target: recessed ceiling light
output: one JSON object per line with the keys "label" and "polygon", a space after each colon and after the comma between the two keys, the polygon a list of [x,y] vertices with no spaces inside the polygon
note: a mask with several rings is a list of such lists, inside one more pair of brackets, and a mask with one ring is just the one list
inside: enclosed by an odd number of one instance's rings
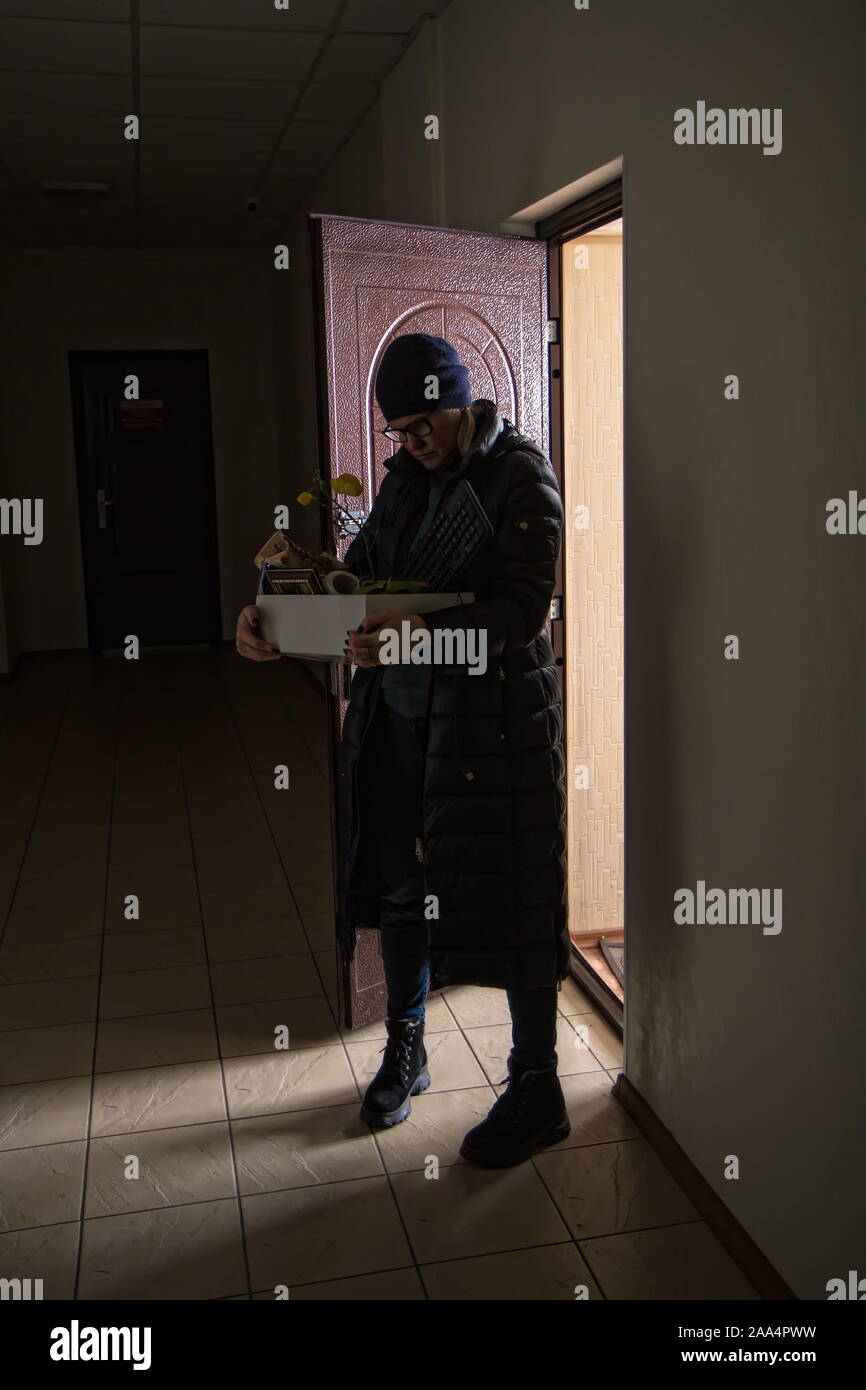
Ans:
{"label": "recessed ceiling light", "polygon": [[105,194],[112,192],[113,186],[112,182],[100,181],[46,180],[42,180],[40,184],[41,191],[49,193]]}

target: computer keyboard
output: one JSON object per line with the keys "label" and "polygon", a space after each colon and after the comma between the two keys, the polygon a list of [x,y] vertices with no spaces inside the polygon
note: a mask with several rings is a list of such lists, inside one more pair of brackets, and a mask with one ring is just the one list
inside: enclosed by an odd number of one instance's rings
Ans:
{"label": "computer keyboard", "polygon": [[430,527],[410,554],[409,563],[410,578],[425,581],[432,592],[445,592],[455,576],[470,562],[493,533],[493,527],[478,497],[466,479],[461,479],[439,508]]}

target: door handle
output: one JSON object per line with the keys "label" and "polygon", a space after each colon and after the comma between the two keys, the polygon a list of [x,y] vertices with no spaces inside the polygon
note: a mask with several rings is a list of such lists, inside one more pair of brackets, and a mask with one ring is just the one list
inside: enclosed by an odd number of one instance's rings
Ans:
{"label": "door handle", "polygon": [[104,488],[98,488],[96,494],[97,503],[98,525],[99,529],[106,529],[107,525],[107,508],[115,504],[113,499],[107,498]]}

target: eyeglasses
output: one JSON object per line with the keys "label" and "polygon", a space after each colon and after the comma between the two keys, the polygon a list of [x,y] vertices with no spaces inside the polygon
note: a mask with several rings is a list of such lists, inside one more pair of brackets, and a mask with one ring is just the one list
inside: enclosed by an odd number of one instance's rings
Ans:
{"label": "eyeglasses", "polygon": [[420,418],[412,422],[411,426],[404,429],[398,429],[387,427],[380,431],[384,436],[391,440],[402,444],[406,442],[409,435],[416,437],[426,437],[432,432],[433,426],[429,419]]}

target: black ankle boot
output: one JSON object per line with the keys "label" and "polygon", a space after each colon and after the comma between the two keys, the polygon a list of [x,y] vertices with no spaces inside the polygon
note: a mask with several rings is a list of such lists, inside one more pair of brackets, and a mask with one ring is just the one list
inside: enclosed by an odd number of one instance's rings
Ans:
{"label": "black ankle boot", "polygon": [[388,1039],[384,1049],[384,1059],[378,1072],[366,1091],[360,1116],[367,1124],[377,1127],[390,1127],[406,1119],[411,1111],[410,1097],[426,1089],[431,1084],[427,1066],[427,1056],[423,1041],[424,1021],[411,1019],[386,1019]]}
{"label": "black ankle boot", "polygon": [[485,1120],[468,1132],[460,1149],[461,1156],[471,1162],[488,1167],[509,1167],[524,1161],[539,1149],[560,1141],[570,1133],[570,1126],[555,1063],[549,1069],[529,1068],[518,1061],[512,1054],[508,1059],[509,1085],[497,1100]]}

